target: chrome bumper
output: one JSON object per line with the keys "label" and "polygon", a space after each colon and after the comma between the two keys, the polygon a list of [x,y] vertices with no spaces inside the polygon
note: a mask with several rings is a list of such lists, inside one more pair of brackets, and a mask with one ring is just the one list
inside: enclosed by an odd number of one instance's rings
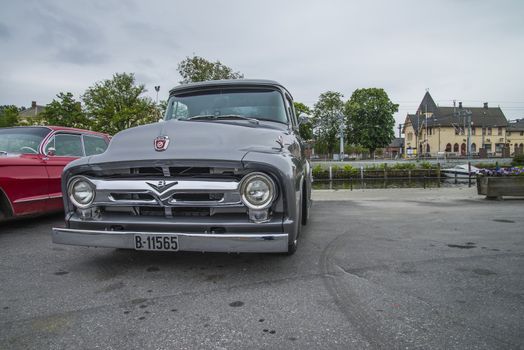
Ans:
{"label": "chrome bumper", "polygon": [[114,231],[86,230],[62,228],[53,228],[52,237],[52,241],[57,244],[115,248],[134,249],[134,237],[135,233],[149,233],[158,235],[167,234],[174,234],[178,236],[179,251],[217,252],[246,253],[270,253],[287,252],[288,248],[288,233],[248,234],[208,234],[174,233]]}

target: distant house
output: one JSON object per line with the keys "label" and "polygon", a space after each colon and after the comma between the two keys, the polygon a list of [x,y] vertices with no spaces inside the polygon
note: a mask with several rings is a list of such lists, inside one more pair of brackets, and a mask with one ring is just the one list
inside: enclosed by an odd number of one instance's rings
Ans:
{"label": "distant house", "polygon": [[509,121],[507,128],[506,134],[507,142],[510,146],[510,150],[511,154],[524,154],[524,118],[518,119],[513,121]]}
{"label": "distant house", "polygon": [[30,120],[35,118],[45,110],[45,106],[37,105],[37,101],[32,101],[31,106],[31,107],[20,112],[19,113],[19,122],[23,124],[32,124]]}
{"label": "distant house", "polygon": [[442,107],[436,104],[430,94],[427,91],[415,114],[407,114],[403,130],[405,134],[405,154],[409,157],[414,157],[421,154],[434,156],[445,153],[449,155],[466,156],[468,152],[467,140],[468,136],[468,118],[471,118],[470,140],[471,154],[476,155],[501,156],[509,151],[509,143],[506,138],[507,120],[500,107],[489,107],[487,102],[483,107],[465,107],[460,101],[458,106]]}
{"label": "distant house", "polygon": [[404,138],[396,138],[385,148],[384,149],[384,157],[387,158],[397,158],[402,156],[404,149]]}

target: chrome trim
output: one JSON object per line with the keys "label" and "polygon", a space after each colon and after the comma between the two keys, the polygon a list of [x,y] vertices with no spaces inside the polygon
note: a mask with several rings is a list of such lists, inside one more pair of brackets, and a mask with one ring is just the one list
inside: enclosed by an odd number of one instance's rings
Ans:
{"label": "chrome trim", "polygon": [[[277,195],[277,188],[272,178],[267,174],[260,172],[251,172],[244,177],[240,183],[240,187],[239,192],[240,192],[241,200],[249,209],[256,210],[261,210],[269,208],[275,200]],[[257,177],[267,181],[269,185],[269,189],[271,195],[265,203],[261,205],[255,205],[250,202],[247,197],[245,193],[246,188],[249,183],[252,179],[257,178]]]}
{"label": "chrome trim", "polygon": [[[86,209],[92,206],[96,196],[96,186],[93,186],[93,182],[88,178],[84,176],[80,175],[77,175],[69,179],[67,186],[67,192],[69,200],[71,201],[74,206],[80,209]],[[75,199],[73,194],[72,191],[75,184],[81,181],[83,181],[89,184],[93,192],[93,196],[90,201],[89,203],[84,204],[80,203]]]}
{"label": "chrome trim", "polygon": [[[166,178],[117,180],[87,178],[96,188],[95,198],[91,205],[94,206],[149,206],[172,207],[243,207],[238,189],[239,185],[239,181],[216,181],[212,180],[208,181],[200,180],[166,180]],[[186,201],[173,199],[173,195],[185,193],[223,193],[223,197],[219,200],[199,201]],[[149,194],[154,199],[143,199],[121,200],[115,199],[112,194],[116,193],[127,194]],[[160,181],[168,183],[177,183],[166,189],[158,190],[149,184]]]}
{"label": "chrome trim", "polygon": [[13,201],[14,204],[24,203],[29,202],[33,202],[37,201],[48,200],[50,197],[48,195],[44,195],[42,196],[38,196],[27,198],[21,198]]}
{"label": "chrome trim", "polygon": [[84,230],[61,228],[53,228],[52,235],[52,241],[57,244],[75,245],[97,247],[134,249],[134,235],[139,233],[161,235],[178,235],[179,251],[215,252],[246,253],[271,253],[286,252],[288,248],[288,233],[248,234],[201,234],[170,232],[144,232],[116,231]]}

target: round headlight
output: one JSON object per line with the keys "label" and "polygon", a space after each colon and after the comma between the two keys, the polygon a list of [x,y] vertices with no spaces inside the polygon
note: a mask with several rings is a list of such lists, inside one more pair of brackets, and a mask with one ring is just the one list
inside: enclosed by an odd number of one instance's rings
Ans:
{"label": "round headlight", "polygon": [[77,207],[82,209],[87,207],[93,202],[95,193],[93,185],[86,179],[82,177],[77,177],[70,181],[68,192],[69,192],[69,197],[73,204]]}
{"label": "round headlight", "polygon": [[276,195],[275,185],[272,179],[263,173],[253,173],[248,175],[243,179],[240,190],[243,203],[251,209],[266,209],[271,205]]}

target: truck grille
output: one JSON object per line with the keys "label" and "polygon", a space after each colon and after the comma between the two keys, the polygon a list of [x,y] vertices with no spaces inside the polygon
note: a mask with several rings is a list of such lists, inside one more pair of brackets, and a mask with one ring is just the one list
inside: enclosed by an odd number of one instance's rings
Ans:
{"label": "truck grille", "polygon": [[[246,209],[241,200],[239,189],[240,180],[237,180],[236,176],[229,176],[223,171],[217,176],[212,176],[214,171],[209,168],[169,168],[178,170],[179,175],[188,174],[187,176],[152,176],[159,169],[152,167],[143,167],[138,169],[138,174],[149,175],[144,177],[106,177],[102,178],[86,176],[95,186],[96,192],[93,204],[104,211],[139,216],[196,217],[245,213]],[[204,169],[207,169],[207,178],[202,176]],[[137,170],[133,170],[133,174],[137,174]],[[166,171],[165,167],[160,170]]]}

